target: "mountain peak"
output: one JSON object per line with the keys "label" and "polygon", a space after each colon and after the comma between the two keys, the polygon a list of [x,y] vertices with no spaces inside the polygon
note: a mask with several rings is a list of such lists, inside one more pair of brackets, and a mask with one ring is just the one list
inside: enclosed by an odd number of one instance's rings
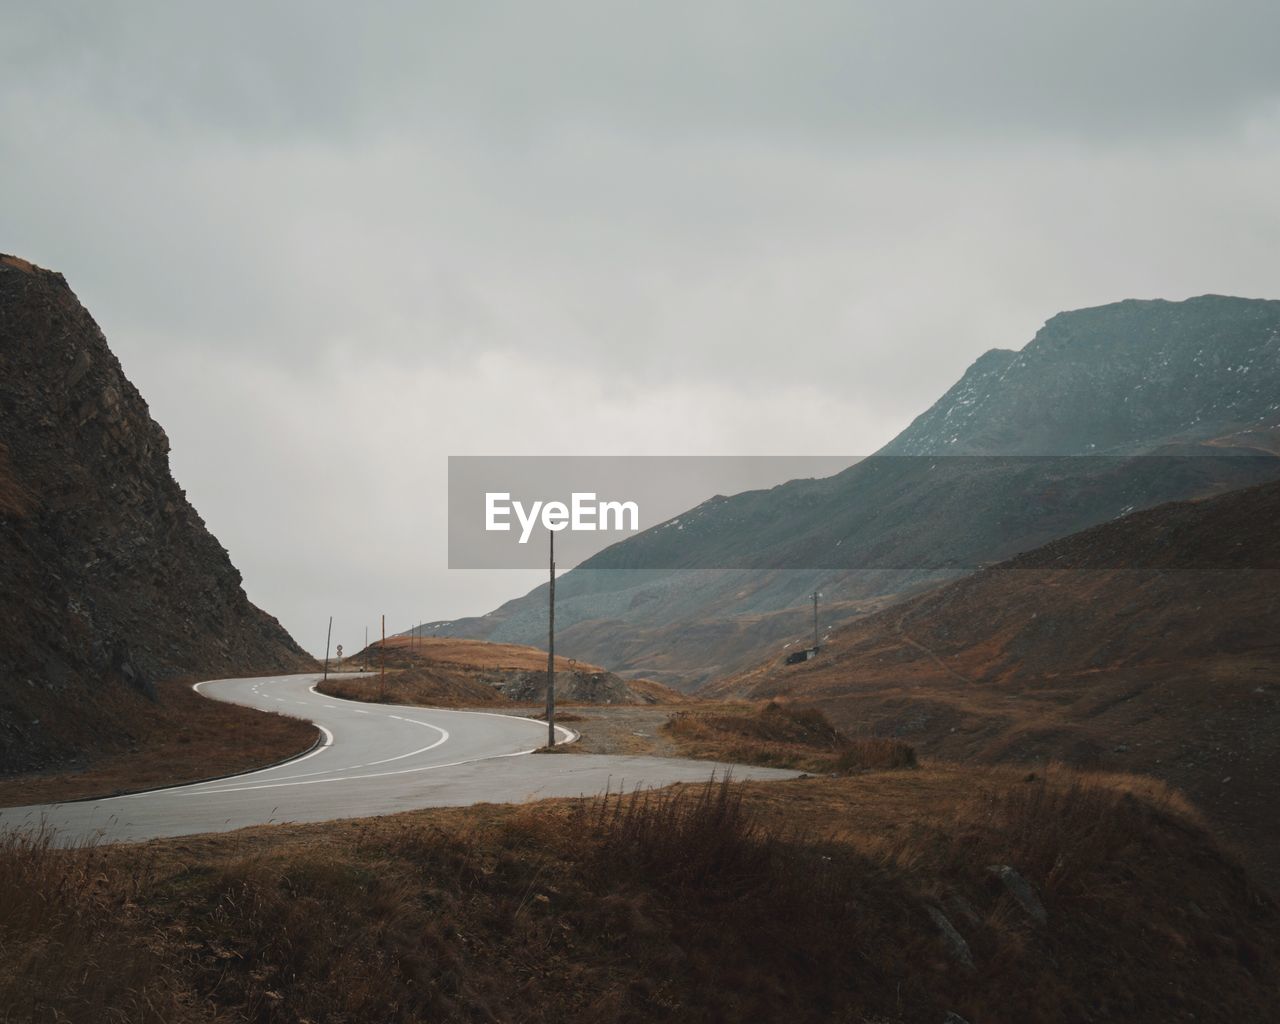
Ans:
{"label": "mountain peak", "polygon": [[1188,300],[1132,299],[1053,315],[1020,352],[993,348],[975,361],[957,384],[882,450],[882,454],[1018,454],[1051,455],[1139,451],[1174,441],[1204,439],[1218,432],[1280,422],[1273,384],[1280,373],[1280,301],[1205,294]]}

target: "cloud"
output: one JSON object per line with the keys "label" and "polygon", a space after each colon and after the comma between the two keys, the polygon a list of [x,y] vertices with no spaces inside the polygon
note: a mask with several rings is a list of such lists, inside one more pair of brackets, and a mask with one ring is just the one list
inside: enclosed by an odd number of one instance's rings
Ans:
{"label": "cloud", "polygon": [[780,5],[762,0],[713,0],[695,5],[676,3],[495,2],[486,4],[391,2],[363,5],[277,2],[189,6],[157,2],[131,4],[126,12],[83,0],[47,11],[33,5],[8,12],[6,58],[31,86],[174,132],[217,133],[244,139],[291,137],[348,142],[373,134],[446,124],[517,148],[526,136],[568,123],[614,123],[631,135],[769,133],[822,140],[868,133],[899,140],[906,133],[1060,134],[1084,138],[1203,133],[1235,120],[1280,83],[1271,43],[1280,31],[1280,13],[1267,0],[1235,0],[1228,4],[1085,0],[1069,5],[1030,5],[1013,0],[961,5],[944,0]]}
{"label": "cloud", "polygon": [[0,54],[0,178],[4,248],[65,272],[173,439],[175,471],[245,574],[248,591],[312,647],[327,605],[352,625],[381,605],[397,621],[483,611],[518,591],[524,580],[445,572],[440,520],[446,455],[468,453],[864,453],[884,442],[942,392],[987,347],[1020,347],[1052,313],[1132,296],[1178,298],[1209,291],[1272,296],[1280,219],[1280,70],[1271,53],[1280,13],[1272,4],[1097,3],[1073,4],[484,4],[31,5],[8,12]]}

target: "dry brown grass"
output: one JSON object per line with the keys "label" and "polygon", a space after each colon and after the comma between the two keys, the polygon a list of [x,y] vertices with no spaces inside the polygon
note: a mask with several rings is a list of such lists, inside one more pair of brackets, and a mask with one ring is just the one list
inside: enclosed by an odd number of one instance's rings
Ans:
{"label": "dry brown grass", "polygon": [[1032,767],[1057,759],[1085,769],[1148,773],[1189,794],[1223,836],[1246,852],[1252,867],[1280,893],[1280,843],[1276,842],[1276,808],[1280,802],[1280,565],[1280,484],[1267,484],[1196,502],[1172,504],[1119,519],[1000,563],[834,631],[818,658],[788,667],[781,656],[709,689],[710,693],[803,701],[820,706],[838,726],[903,739],[927,758],[969,763],[1021,763]]}
{"label": "dry brown grass", "polygon": [[[313,725],[298,719],[204,698],[193,691],[187,681],[171,681],[157,686],[158,700],[153,702],[133,691],[118,687],[103,687],[86,704],[76,721],[65,726],[79,730],[65,738],[83,752],[82,764],[55,771],[0,777],[0,807],[100,797],[222,776],[258,768],[306,751],[320,735]],[[17,686],[9,698],[19,702],[27,695]]]}
{"label": "dry brown grass", "polygon": [[[422,662],[491,670],[546,670],[548,653],[537,648],[521,645],[448,637],[410,637],[398,636],[370,644],[367,654],[369,666],[376,669],[385,653],[386,665],[400,667]],[[570,658],[556,657],[556,671],[567,671],[571,668]],[[603,668],[585,663],[575,663],[572,667],[589,672],[604,672]],[[361,652],[347,659],[347,664],[362,664],[367,652]]]}
{"label": "dry brown grass", "polygon": [[914,748],[900,740],[878,737],[856,737],[844,741],[835,759],[834,772],[845,773],[860,770],[877,769],[886,770],[916,768],[917,760]]}
{"label": "dry brown grass", "polygon": [[[520,806],[449,809],[326,825],[277,827],[128,848],[57,851],[38,837],[0,842],[0,939],[0,1017],[12,1021],[513,1021],[941,1021],[949,1010],[985,1024],[1268,1020],[1280,982],[1280,914],[1167,793],[1054,768],[1046,774],[928,769],[776,784],[726,784]],[[1048,923],[1034,922],[987,866],[1011,865],[1044,905]],[[969,947],[972,969],[949,953],[929,909],[944,914]]]}
{"label": "dry brown grass", "polygon": [[162,1024],[182,1013],[164,959],[147,939],[147,928],[138,910],[138,901],[155,881],[148,855],[134,856],[125,864],[102,849],[54,850],[47,833],[0,835],[0,999],[0,1019],[7,1021],[135,1021]]}
{"label": "dry brown grass", "polygon": [[686,756],[745,764],[753,764],[823,773],[846,773],[858,770],[912,768],[917,763],[912,747],[894,739],[849,737],[838,731],[818,708],[771,701],[763,704],[734,706],[727,710],[714,709],[677,711],[663,728]]}
{"label": "dry brown grass", "polygon": [[[531,699],[540,687],[547,665],[547,653],[534,647],[446,637],[394,637],[371,644],[369,648],[344,660],[342,669],[404,670],[411,675],[404,691],[422,694],[419,700],[399,698],[390,676],[387,683],[391,701],[402,703],[428,703],[443,706],[468,706],[467,689],[476,695],[470,703],[490,703],[481,687],[505,686],[521,700]],[[560,656],[556,658],[557,685],[563,703],[620,703],[651,704],[683,703],[691,698],[652,680],[622,680],[598,666]]]}
{"label": "dry brown grass", "polygon": [[317,685],[318,692],[349,700],[433,707],[470,707],[492,705],[510,705],[509,701],[491,685],[469,677],[431,666],[415,665],[391,670],[382,677],[378,675],[355,677],[331,674],[329,678]]}

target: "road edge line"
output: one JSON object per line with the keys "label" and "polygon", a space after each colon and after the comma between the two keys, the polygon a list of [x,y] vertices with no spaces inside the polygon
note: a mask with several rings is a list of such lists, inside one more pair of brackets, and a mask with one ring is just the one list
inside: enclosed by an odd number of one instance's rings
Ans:
{"label": "road edge line", "polygon": [[[530,722],[545,727],[546,721],[519,715],[500,712],[477,711],[437,706],[405,704],[388,704],[348,699],[321,692],[316,689],[317,684],[313,684],[308,690],[323,698],[366,707],[399,708],[414,708],[422,710],[447,712],[472,715],[498,717]],[[567,736],[564,745],[568,745],[579,740],[582,736],[579,732],[560,725],[554,726]],[[373,672],[344,674],[360,677],[372,676]],[[493,756],[514,756],[508,754]]]}

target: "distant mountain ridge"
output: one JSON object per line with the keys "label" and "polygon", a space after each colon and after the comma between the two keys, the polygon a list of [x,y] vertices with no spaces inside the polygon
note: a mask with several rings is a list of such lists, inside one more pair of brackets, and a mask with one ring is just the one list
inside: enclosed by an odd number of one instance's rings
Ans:
{"label": "distant mountain ridge", "polygon": [[276,620],[247,601],[240,575],[169,472],[169,441],[111,352],[102,333],[61,276],[12,256],[0,256],[0,773],[72,760],[114,727],[110,715],[163,679],[198,673],[208,675],[301,670],[315,665]]}
{"label": "distant mountain ridge", "polygon": [[1034,455],[1125,454],[1180,440],[1203,440],[1277,418],[1280,413],[1280,301],[1207,295],[1182,301],[1130,300],[1053,316],[1021,351],[994,349],[982,355],[947,393],[879,452],[885,455]]}
{"label": "distant mountain ridge", "polygon": [[[556,584],[560,649],[625,674],[643,674],[685,688],[746,668],[789,639],[804,638],[809,620],[808,594],[823,590],[825,625],[848,620],[975,565],[995,561],[1138,508],[1248,485],[1280,475],[1275,432],[1280,425],[1280,301],[1207,296],[1180,302],[1133,300],[1054,316],[1020,352],[994,349],[982,355],[953,387],[874,457],[826,479],[792,481],[771,489],[712,499],[681,515],[679,532],[657,526],[604,550]],[[422,626],[421,632],[538,644],[545,630],[545,586],[482,617]],[[1252,458],[1200,460],[1206,454]]]}

